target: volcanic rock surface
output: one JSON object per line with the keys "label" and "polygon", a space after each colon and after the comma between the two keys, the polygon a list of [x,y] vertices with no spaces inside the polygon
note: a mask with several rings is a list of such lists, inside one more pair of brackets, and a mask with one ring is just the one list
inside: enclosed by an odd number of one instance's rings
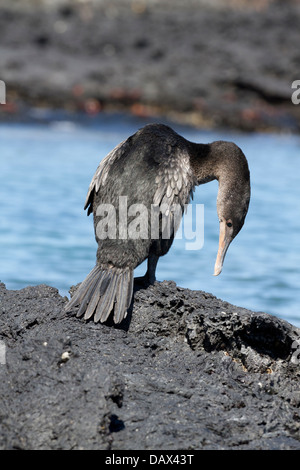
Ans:
{"label": "volcanic rock surface", "polygon": [[117,327],[110,321],[102,325],[76,318],[76,312],[66,315],[63,309],[67,299],[60,296],[56,288],[43,285],[12,291],[0,283],[0,345],[5,346],[5,358],[0,365],[0,449],[76,449],[129,450],[254,449],[300,449],[300,395],[299,386],[300,368],[300,330],[287,322],[265,313],[254,312],[226,303],[207,293],[180,288],[174,282],[165,281],[146,288],[135,289],[134,299],[127,318]]}

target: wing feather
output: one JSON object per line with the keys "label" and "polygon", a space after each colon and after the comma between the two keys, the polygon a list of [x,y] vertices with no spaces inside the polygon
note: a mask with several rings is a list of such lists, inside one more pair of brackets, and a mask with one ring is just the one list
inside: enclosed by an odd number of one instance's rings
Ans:
{"label": "wing feather", "polygon": [[170,232],[166,232],[171,235],[177,231],[185,206],[189,201],[196,184],[194,173],[191,167],[188,153],[181,148],[172,146],[168,153],[167,158],[162,159],[158,167],[158,173],[155,180],[157,188],[154,195],[153,203],[159,206],[164,219],[164,227],[169,227]]}
{"label": "wing feather", "polygon": [[195,177],[191,167],[188,153],[181,148],[177,147],[173,147],[167,158],[162,159],[158,167],[158,173],[155,180],[157,187],[154,197],[154,204],[160,205],[162,202],[171,206],[173,204],[178,203],[182,206],[189,202],[190,197],[196,183]]}
{"label": "wing feather", "polygon": [[85,211],[88,207],[88,216],[92,211],[92,206],[94,190],[97,194],[101,186],[105,184],[109,171],[112,165],[122,154],[122,147],[125,142],[124,140],[114,148],[100,163],[95,173],[89,186],[84,207]]}

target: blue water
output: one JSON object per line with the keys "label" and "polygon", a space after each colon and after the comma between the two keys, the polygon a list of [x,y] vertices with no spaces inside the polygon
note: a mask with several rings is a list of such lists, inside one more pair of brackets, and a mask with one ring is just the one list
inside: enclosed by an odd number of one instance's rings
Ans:
{"label": "blue water", "polygon": [[[89,184],[100,160],[117,144],[146,123],[139,119],[123,116],[103,115],[97,120],[72,121],[65,119],[56,119],[47,124],[0,124],[0,211],[1,216],[0,245],[0,279],[11,289],[19,289],[29,285],[44,283],[57,287],[63,295],[67,295],[70,286],[82,281],[94,265],[96,252],[92,217],[87,217],[83,207]],[[175,240],[170,252],[158,262],[157,280],[172,279],[180,286],[207,291],[231,303],[258,311],[265,311],[287,320],[295,325],[300,326],[300,146],[300,140],[298,136],[211,132],[203,131],[174,124],[173,128],[191,141],[208,142],[221,139],[234,141],[242,148],[248,159],[252,182],[252,197],[249,211],[244,227],[230,247],[226,257],[222,274],[217,277],[212,276],[218,245],[218,220],[216,212],[217,182],[212,182],[196,188],[195,203],[204,203],[204,244],[201,250],[195,251],[186,250],[186,239]],[[136,269],[136,275],[144,275],[145,263]]]}

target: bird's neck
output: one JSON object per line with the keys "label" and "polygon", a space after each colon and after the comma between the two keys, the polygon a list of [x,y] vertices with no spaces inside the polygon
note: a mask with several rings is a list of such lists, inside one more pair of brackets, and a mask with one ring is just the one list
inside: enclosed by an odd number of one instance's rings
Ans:
{"label": "bird's neck", "polygon": [[250,197],[250,175],[247,160],[240,148],[231,142],[218,141],[210,144],[194,144],[190,151],[190,162],[198,185],[217,179],[219,184],[217,200],[217,208],[218,214],[222,212],[225,217],[227,213],[229,218],[233,202],[235,200],[235,206],[241,209],[240,219],[242,219],[244,209],[248,205]]}
{"label": "bird's neck", "polygon": [[193,144],[192,148],[192,152],[190,154],[190,160],[195,176],[198,185],[200,185],[216,179],[220,182],[220,180],[224,174],[224,169],[222,172],[222,157],[212,150],[211,144]]}
{"label": "bird's neck", "polygon": [[236,156],[237,149],[240,151],[234,144],[227,142],[214,142],[210,144],[193,144],[190,154],[190,160],[195,176],[198,185],[214,180],[218,180],[220,189],[225,190],[236,186],[239,180],[241,172],[241,164],[243,167],[245,157],[241,160],[239,155]]}

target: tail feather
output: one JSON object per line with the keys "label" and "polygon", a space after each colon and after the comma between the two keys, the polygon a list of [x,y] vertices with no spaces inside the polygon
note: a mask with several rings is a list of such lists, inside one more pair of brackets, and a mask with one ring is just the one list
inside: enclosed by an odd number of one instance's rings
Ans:
{"label": "tail feather", "polygon": [[80,286],[78,290],[80,291],[78,293],[80,297],[78,300],[77,305],[79,302],[80,306],[80,307],[77,313],[77,317],[79,317],[83,315],[86,311],[88,304],[90,304],[92,299],[94,298],[94,294],[98,295],[97,294],[97,288],[101,279],[101,272],[99,269],[99,272],[93,278],[87,286]]}
{"label": "tail feather", "polygon": [[119,283],[118,288],[117,300],[114,312],[114,319],[115,323],[119,323],[122,319],[123,312],[125,311],[127,315],[127,311],[130,306],[132,297],[134,277],[132,271],[127,271],[127,275],[122,277]]}
{"label": "tail feather", "polygon": [[[88,319],[93,315],[96,308],[98,304],[100,298],[104,293],[110,281],[111,275],[110,277],[110,272],[105,272],[100,276],[95,288],[92,299],[90,301],[89,298],[89,293],[86,294],[86,303],[83,307],[81,311],[79,309],[77,316],[80,316],[84,314],[84,319]],[[88,304],[88,307],[85,306]]]}
{"label": "tail feather", "polygon": [[91,293],[87,293],[87,294],[84,299],[84,301],[87,306],[88,307],[83,306],[82,310],[81,311],[79,310],[77,315],[80,316],[84,313],[84,319],[89,319],[93,314],[98,304],[100,297],[100,292],[101,286],[103,282],[105,279],[101,276],[99,276],[95,282],[95,284]]}
{"label": "tail feather", "polygon": [[65,307],[66,311],[70,311],[74,306],[79,305],[82,301],[84,296],[92,283],[98,275],[99,273],[99,267],[95,266],[85,279],[80,285],[76,292],[68,303]]}
{"label": "tail feather", "polygon": [[114,311],[114,322],[119,323],[123,311],[127,309],[126,305],[127,299],[127,293],[129,277],[129,273],[127,271],[121,278],[119,282],[117,287],[116,298],[116,303]]}
{"label": "tail feather", "polygon": [[123,269],[119,268],[107,268],[97,265],[88,275],[84,281],[80,285],[70,301],[65,308],[66,312],[79,305],[79,309],[77,313],[77,317],[84,316],[86,320],[90,318],[94,315],[94,322],[105,322],[108,318],[111,312],[114,311],[114,322],[119,323],[125,318],[132,299],[133,287],[133,271],[128,268]]}
{"label": "tail feather", "polygon": [[102,301],[98,303],[94,318],[95,323],[96,322],[100,321],[102,322],[106,321],[112,309],[116,294],[116,289],[117,273],[113,273],[112,278],[101,300]]}
{"label": "tail feather", "polygon": [[133,271],[130,270],[129,273],[129,282],[127,290],[126,305],[126,312],[129,308],[131,303],[133,291],[134,281]]}

